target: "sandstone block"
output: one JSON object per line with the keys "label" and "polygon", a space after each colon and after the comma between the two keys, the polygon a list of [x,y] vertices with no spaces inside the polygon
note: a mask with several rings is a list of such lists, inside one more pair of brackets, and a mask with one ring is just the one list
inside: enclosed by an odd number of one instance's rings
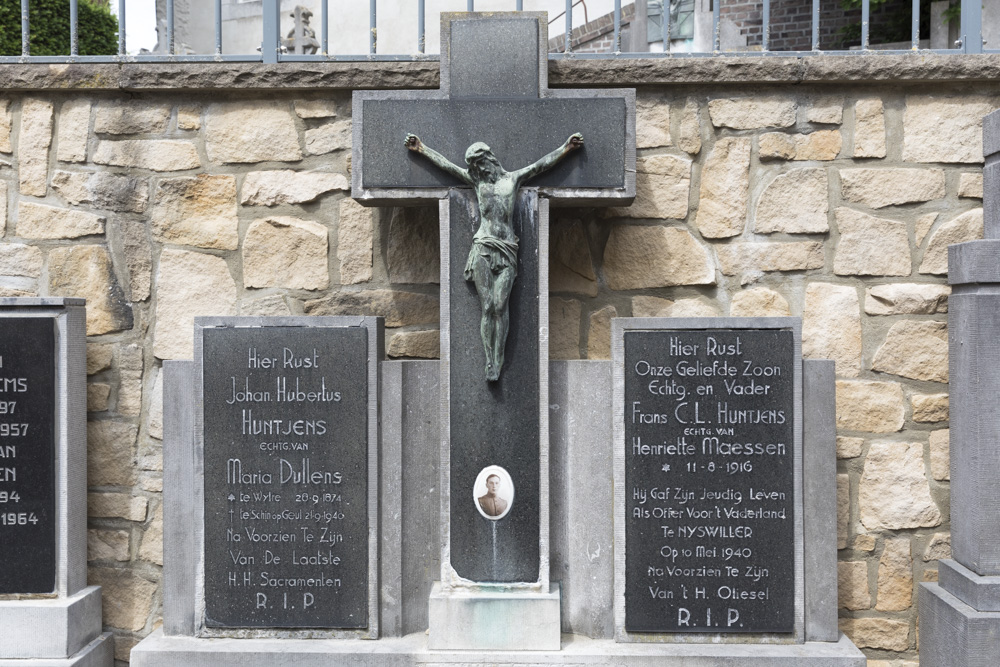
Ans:
{"label": "sandstone block", "polygon": [[844,473],[840,473],[836,475],[837,497],[837,550],[847,548],[850,527],[851,498],[850,487],[850,478],[848,474]]}
{"label": "sandstone block", "polygon": [[730,307],[730,317],[755,317],[790,316],[788,301],[780,294],[763,286],[737,292],[733,295]]}
{"label": "sandstone block", "polygon": [[933,226],[940,214],[935,212],[931,212],[917,217],[914,224],[915,230],[915,240],[917,247],[921,246],[928,233]]}
{"label": "sandstone block", "polygon": [[669,155],[660,155],[637,158],[636,189],[636,199],[632,206],[625,208],[611,208],[604,213],[608,217],[620,217],[654,219],[682,219],[687,216],[689,203],[691,160]]}
{"label": "sandstone block", "polygon": [[550,298],[549,307],[549,359],[580,359],[580,330],[582,310],[581,302],[576,299]]}
{"label": "sandstone block", "polygon": [[886,154],[886,134],[882,99],[877,98],[859,99],[855,104],[854,153],[854,157],[884,158]]}
{"label": "sandstone block", "polygon": [[934,479],[940,481],[946,481],[950,480],[950,429],[939,429],[941,430],[932,431],[929,437],[930,459],[930,463],[931,473]]}
{"label": "sandstone block", "polygon": [[843,618],[838,621],[841,630],[859,648],[883,649],[897,652],[905,651],[910,647],[909,636],[909,622],[875,617],[873,618]]}
{"label": "sandstone block", "polygon": [[321,99],[316,100],[297,100],[293,103],[296,114],[301,118],[307,119],[318,118],[331,118],[337,116],[335,103],[331,100]]}
{"label": "sandstone block", "polygon": [[75,238],[104,233],[104,218],[84,211],[59,208],[21,200],[18,204],[18,218],[16,234],[22,238],[46,240]]}
{"label": "sandstone block", "polygon": [[440,330],[435,329],[431,330],[397,332],[393,334],[389,341],[388,356],[394,358],[413,358],[436,359],[440,356]]}
{"label": "sandstone block", "polygon": [[5,181],[0,183],[0,236],[5,235],[7,228],[7,219],[8,215],[7,211],[8,207],[7,183]]}
{"label": "sandstone block", "polygon": [[903,161],[912,162],[983,163],[982,126],[983,117],[997,108],[996,100],[979,95],[967,94],[953,97],[938,95],[907,95],[903,122]]}
{"label": "sandstone block", "polygon": [[856,275],[907,276],[913,271],[906,223],[894,220],[879,218],[851,209],[841,207],[835,210],[836,220],[840,235],[834,260],[834,272],[839,275]]}
{"label": "sandstone block", "polygon": [[276,317],[289,316],[294,314],[285,297],[280,294],[273,294],[263,297],[249,300],[245,299],[241,301],[239,308],[240,314],[246,316],[271,317]]}
{"label": "sandstone block", "polygon": [[95,115],[94,129],[96,133],[121,135],[147,133],[155,134],[164,133],[170,120],[171,108],[169,104],[163,104],[153,103],[147,100],[106,100],[98,103]]}
{"label": "sandstone block", "polygon": [[198,106],[179,106],[177,112],[177,126],[179,130],[197,130],[201,128],[202,124],[201,118],[202,114],[202,109]]}
{"label": "sandstone block", "polygon": [[739,130],[757,129],[769,127],[788,127],[795,124],[796,104],[794,100],[781,98],[747,97],[743,98],[709,100],[709,112],[713,125]]}
{"label": "sandstone block", "polygon": [[550,229],[549,256],[549,288],[551,292],[569,292],[595,297],[598,293],[597,277],[594,271],[591,253],[586,231],[582,222],[578,220],[562,220],[554,223]]}
{"label": "sandstone block", "polygon": [[852,545],[852,549],[859,551],[870,552],[874,551],[876,545],[876,541],[875,537],[869,534],[857,534]]}
{"label": "sandstone block", "polygon": [[355,284],[371,280],[373,264],[374,215],[373,209],[361,205],[352,198],[341,199],[338,226],[338,234],[337,255],[340,262],[340,283],[345,284]]}
{"label": "sandstone block", "polygon": [[65,101],[60,107],[57,134],[57,160],[65,162],[85,162],[86,158],[89,133],[91,110],[91,101],[85,98]]}
{"label": "sandstone block", "polygon": [[887,333],[885,341],[876,353],[872,366],[873,370],[925,381],[948,382],[948,341],[947,326],[945,322],[924,320],[920,321],[904,320],[895,323]]}
{"label": "sandstone block", "polygon": [[754,219],[754,231],[761,233],[783,232],[788,233],[825,233],[829,231],[828,217],[829,207],[828,180],[825,168],[804,168],[793,170],[775,177],[764,190],[758,201]]}
{"label": "sandstone block", "polygon": [[883,169],[853,168],[840,170],[842,196],[848,201],[860,203],[873,208],[882,208],[888,206],[942,199],[945,195],[945,175],[942,169],[894,168]]}
{"label": "sandstone block", "polygon": [[114,345],[110,344],[87,343],[87,359],[86,363],[87,369],[87,375],[93,375],[109,368],[112,362]]}
{"label": "sandstone block", "polygon": [[131,301],[137,302],[145,301],[150,296],[152,273],[152,250],[147,234],[146,226],[143,222],[124,219],[121,223],[121,236],[129,282],[129,297]]}
{"label": "sandstone block", "polygon": [[295,289],[326,289],[329,285],[327,229],[319,223],[286,216],[277,216],[254,220],[247,229],[243,247],[243,281],[245,287],[281,287]]}
{"label": "sandstone block", "polygon": [[952,557],[950,538],[950,533],[935,533],[932,537],[927,546],[922,557],[925,562],[936,560],[948,559]]}
{"label": "sandstone block", "polygon": [[892,284],[878,285],[866,289],[865,312],[870,315],[929,314],[946,313],[950,288],[946,285],[923,283],[896,283]]}
{"label": "sandstone block", "polygon": [[143,533],[142,540],[139,550],[139,558],[162,566],[163,562],[163,514],[162,505],[160,505],[154,514],[149,524]]}
{"label": "sandstone block", "polygon": [[837,563],[838,579],[838,607],[850,610],[865,610],[871,608],[871,594],[869,589],[868,572],[868,564],[864,561],[842,561]]}
{"label": "sandstone block", "polygon": [[32,278],[38,278],[41,274],[43,260],[41,250],[34,246],[16,243],[0,243],[0,275],[7,276],[20,276]]}
{"label": "sandstone block", "polygon": [[715,271],[708,252],[687,230],[676,228],[619,224],[612,227],[604,255],[604,274],[611,290],[621,290],[678,285],[715,284]]}
{"label": "sandstone block", "polygon": [[194,142],[171,140],[125,140],[111,141],[103,140],[98,142],[91,161],[97,164],[121,167],[145,169],[160,172],[179,171],[199,168],[201,164]]}
{"label": "sandstone block", "polygon": [[923,445],[919,443],[891,442],[872,442],[869,448],[859,488],[858,503],[861,521],[868,531],[889,530],[938,526],[942,521],[942,515],[930,495],[929,485],[924,473]]}
{"label": "sandstone block", "polygon": [[913,394],[911,397],[912,413],[914,421],[925,423],[934,423],[948,420],[949,416],[949,396],[946,392],[939,394]]}
{"label": "sandstone block", "polygon": [[796,152],[796,146],[794,136],[784,133],[777,133],[773,132],[760,135],[758,142],[760,159],[777,159],[790,160],[794,159]]}
{"label": "sandstone block", "polygon": [[716,246],[720,269],[726,275],[735,275],[753,272],[792,271],[822,268],[825,261],[822,242],[766,242],[760,243],[738,242]]}
{"label": "sandstone block", "polygon": [[836,441],[837,459],[847,459],[859,457],[863,452],[864,439],[859,437],[837,436]]}
{"label": "sandstone block", "polygon": [[688,99],[685,103],[678,129],[677,146],[692,156],[699,153],[702,145],[700,123],[701,115],[698,103],[692,99]]}
{"label": "sandstone block", "polygon": [[701,175],[700,198],[695,224],[705,238],[724,238],[738,235],[743,232],[746,220],[749,192],[749,176],[751,140],[745,137],[718,139],[706,161]]}
{"label": "sandstone block", "polygon": [[134,447],[138,430],[136,425],[121,421],[103,420],[87,422],[88,485],[92,487],[99,486],[130,486],[134,483],[135,475],[134,467],[135,459]]}
{"label": "sandstone block", "polygon": [[90,197],[86,201],[91,201],[96,208],[122,212],[144,213],[149,200],[149,184],[146,179],[111,173],[106,171],[100,171],[89,175],[86,186]]}
{"label": "sandstone block", "polygon": [[808,122],[823,124],[841,124],[843,115],[844,98],[839,96],[824,96],[816,100],[806,111],[806,118]]}
{"label": "sandstone block", "polygon": [[439,300],[436,292],[432,295],[381,289],[352,292],[338,292],[322,298],[305,302],[305,314],[310,315],[366,315],[381,316],[385,318],[385,326],[391,328],[422,324],[437,324],[439,317]]}
{"label": "sandstone block", "polygon": [[146,520],[148,500],[140,496],[133,496],[129,493],[105,492],[93,492],[87,494],[87,512],[89,517],[96,518],[118,518],[141,522]]}
{"label": "sandstone block", "polygon": [[79,205],[81,202],[90,202],[90,194],[87,188],[87,182],[90,175],[82,172],[69,172],[57,170],[52,173],[51,185],[58,195],[71,205]]}
{"label": "sandstone block", "polygon": [[245,205],[264,206],[273,206],[283,204],[299,204],[313,201],[323,194],[336,190],[348,190],[350,186],[344,174],[325,172],[312,172],[288,170],[250,172],[245,176],[241,191],[241,203]]}
{"label": "sandstone block", "polygon": [[143,389],[143,351],[140,345],[133,343],[122,346],[118,352],[119,387],[117,409],[120,414],[126,416],[138,416],[141,412]]}
{"label": "sandstone block", "polygon": [[97,412],[106,411],[109,405],[108,401],[111,387],[107,384],[103,383],[87,383],[87,412]]}
{"label": "sandstone block", "polygon": [[130,544],[130,537],[128,532],[123,530],[98,530],[92,529],[88,531],[87,552],[87,561],[111,560],[121,562],[129,561]]}
{"label": "sandstone block", "polygon": [[318,155],[330,153],[339,150],[347,150],[351,148],[352,142],[352,121],[349,119],[326,124],[314,129],[309,129],[305,131],[306,155]]}
{"label": "sandstone block", "polygon": [[812,283],[807,286],[803,311],[802,338],[803,356],[807,358],[832,359],[836,362],[836,374],[842,377],[857,377],[860,372],[862,349],[862,332],[859,301],[856,289],[850,286],[821,283]]}
{"label": "sandstone block", "polygon": [[216,163],[253,163],[269,161],[297,161],[303,159],[294,118],[287,103],[257,101],[249,102],[228,102],[210,105],[207,110],[205,124],[205,146],[209,159]]}
{"label": "sandstone block", "polygon": [[687,299],[679,299],[671,306],[667,315],[671,317],[717,317],[721,316],[717,306],[714,302],[701,298],[691,298]]}
{"label": "sandstone block", "polygon": [[894,382],[837,380],[836,387],[837,422],[838,429],[874,433],[889,433],[901,430],[903,426],[904,408],[902,389],[901,385]]}
{"label": "sandstone block", "polygon": [[941,225],[934,231],[929,240],[919,269],[920,273],[943,275],[947,274],[948,245],[982,238],[984,229],[983,220],[983,209],[979,208],[968,211]]}
{"label": "sandstone block", "polygon": [[640,96],[636,103],[636,147],[641,149],[667,146],[671,146],[669,101],[661,97],[648,97]]}
{"label": "sandstone block", "polygon": [[[440,282],[439,231],[438,211],[434,207],[399,207],[391,209],[387,255],[387,263],[390,282],[409,284],[431,283],[435,284]],[[559,227],[553,226],[553,237]]]}
{"label": "sandstone block", "polygon": [[88,573],[88,584],[102,586],[103,625],[137,633],[145,628],[153,607],[157,585],[141,577],[132,570],[103,567],[90,567]]}
{"label": "sandstone block", "polygon": [[108,250],[102,245],[79,245],[54,248],[49,251],[49,291],[52,295],[87,298],[86,319],[86,333],[90,336],[131,329],[133,325],[133,313],[117,280]]}
{"label": "sandstone block", "polygon": [[239,246],[235,176],[200,174],[196,176],[161,180],[156,190],[151,215],[151,226],[154,239],[161,242],[207,248],[233,250]]}
{"label": "sandstone block", "polygon": [[51,102],[37,98],[24,98],[21,107],[21,121],[17,152],[19,185],[20,194],[41,197],[46,195],[47,189],[49,148],[52,140],[53,114],[53,106]]}
{"label": "sandstone block", "polygon": [[163,373],[160,371],[156,371],[155,378],[152,388],[147,419],[147,431],[150,436],[161,441],[163,437]]}
{"label": "sandstone block", "polygon": [[671,300],[648,296],[635,296],[632,300],[632,317],[664,317],[669,315],[670,310],[675,303]]}
{"label": "sandstone block", "polygon": [[215,256],[178,249],[164,248],[160,255],[157,283],[158,287],[153,352],[159,359],[187,359],[193,356],[193,323],[195,315],[234,315],[236,310],[236,286],[224,259]]}
{"label": "sandstone block", "polygon": [[836,159],[840,153],[842,145],[842,138],[839,130],[822,130],[806,134],[765,133],[759,137],[759,155],[761,159],[770,159],[829,161]]}
{"label": "sandstone block", "polygon": [[0,153],[5,153],[9,154],[13,152],[11,141],[11,132],[12,128],[11,124],[10,99],[0,99]]}
{"label": "sandstone block", "polygon": [[959,175],[958,194],[959,197],[983,199],[984,189],[983,173],[962,173]]}
{"label": "sandstone block", "polygon": [[614,306],[607,306],[590,314],[589,329],[587,343],[587,359],[611,359],[611,319],[618,316]]}
{"label": "sandstone block", "polygon": [[876,603],[876,611],[902,611],[910,608],[912,601],[913,579],[910,541],[908,537],[886,538],[882,556],[879,563],[878,574],[878,583]]}

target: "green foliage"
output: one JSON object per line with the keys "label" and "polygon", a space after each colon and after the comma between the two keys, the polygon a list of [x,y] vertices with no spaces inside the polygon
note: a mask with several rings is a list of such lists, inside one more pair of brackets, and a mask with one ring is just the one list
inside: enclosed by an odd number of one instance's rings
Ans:
{"label": "green foliage", "polygon": [[[869,45],[886,43],[907,42],[911,40],[912,3],[908,0],[870,0]],[[839,29],[840,48],[861,45],[861,25],[859,21]],[[930,0],[920,0],[920,35],[923,40],[929,37],[930,23]],[[841,0],[840,4],[845,11],[860,10],[862,6],[862,0]]]}
{"label": "green foliage", "polygon": [[[30,31],[30,55],[70,55],[70,0],[30,0],[29,7]],[[117,53],[117,20],[108,7],[103,5],[97,0],[78,0],[79,55],[113,55]],[[21,55],[21,0],[0,0],[0,55]]]}

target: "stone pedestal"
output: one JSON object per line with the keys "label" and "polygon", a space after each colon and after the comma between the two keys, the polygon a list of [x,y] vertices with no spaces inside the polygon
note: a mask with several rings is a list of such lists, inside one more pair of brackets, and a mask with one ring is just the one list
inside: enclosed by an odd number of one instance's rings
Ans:
{"label": "stone pedestal", "polygon": [[548,593],[529,591],[442,591],[440,583],[436,583],[430,595],[428,648],[434,650],[489,650],[493,651],[520,650],[559,651],[561,642],[559,585],[554,583]]}
{"label": "stone pedestal", "polygon": [[939,563],[939,583],[922,585],[919,606],[921,634],[920,657],[921,667],[966,667],[995,665],[1000,654],[1000,446],[1000,404],[997,400],[1000,387],[1000,200],[1000,113],[991,113],[984,121],[984,201],[985,239],[954,245],[949,248],[949,281],[953,287],[949,302],[951,522],[953,559]]}

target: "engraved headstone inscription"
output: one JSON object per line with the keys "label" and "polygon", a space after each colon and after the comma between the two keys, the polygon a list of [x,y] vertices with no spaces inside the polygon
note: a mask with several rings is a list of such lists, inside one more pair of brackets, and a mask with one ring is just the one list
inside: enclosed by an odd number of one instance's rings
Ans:
{"label": "engraved headstone inscription", "polygon": [[55,436],[54,426],[55,404],[55,324],[52,318],[11,317],[0,319],[0,564],[0,594],[52,593],[56,588]]}
{"label": "engraved headstone inscription", "polygon": [[624,630],[628,633],[792,633],[796,630],[797,568],[802,567],[797,525],[800,456],[796,455],[799,424],[797,397],[801,380],[796,331],[791,327],[749,328],[719,327],[686,328],[668,324],[661,328],[624,330],[620,362],[624,392],[616,418],[621,420],[624,508]]}
{"label": "engraved headstone inscription", "polygon": [[204,452],[204,546],[205,626],[220,628],[318,628],[365,629],[370,625],[370,569],[373,552],[369,541],[371,476],[369,407],[371,399],[369,329],[363,326],[243,326],[203,326],[201,351]]}

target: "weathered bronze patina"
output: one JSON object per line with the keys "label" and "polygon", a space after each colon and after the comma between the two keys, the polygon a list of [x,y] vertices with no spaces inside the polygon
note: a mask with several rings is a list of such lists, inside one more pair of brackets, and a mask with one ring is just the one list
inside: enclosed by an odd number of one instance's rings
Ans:
{"label": "weathered bronze patina", "polygon": [[504,349],[509,327],[508,300],[516,277],[518,238],[514,233],[513,216],[519,187],[527,180],[551,168],[570,152],[583,146],[583,135],[575,132],[562,146],[530,165],[512,172],[505,171],[487,144],[480,142],[472,143],[464,156],[469,169],[460,168],[436,151],[424,145],[416,134],[407,134],[406,148],[423,155],[437,166],[475,189],[480,220],[464,271],[465,280],[474,282],[482,306],[481,335],[486,357],[486,381],[498,381],[504,360]]}

